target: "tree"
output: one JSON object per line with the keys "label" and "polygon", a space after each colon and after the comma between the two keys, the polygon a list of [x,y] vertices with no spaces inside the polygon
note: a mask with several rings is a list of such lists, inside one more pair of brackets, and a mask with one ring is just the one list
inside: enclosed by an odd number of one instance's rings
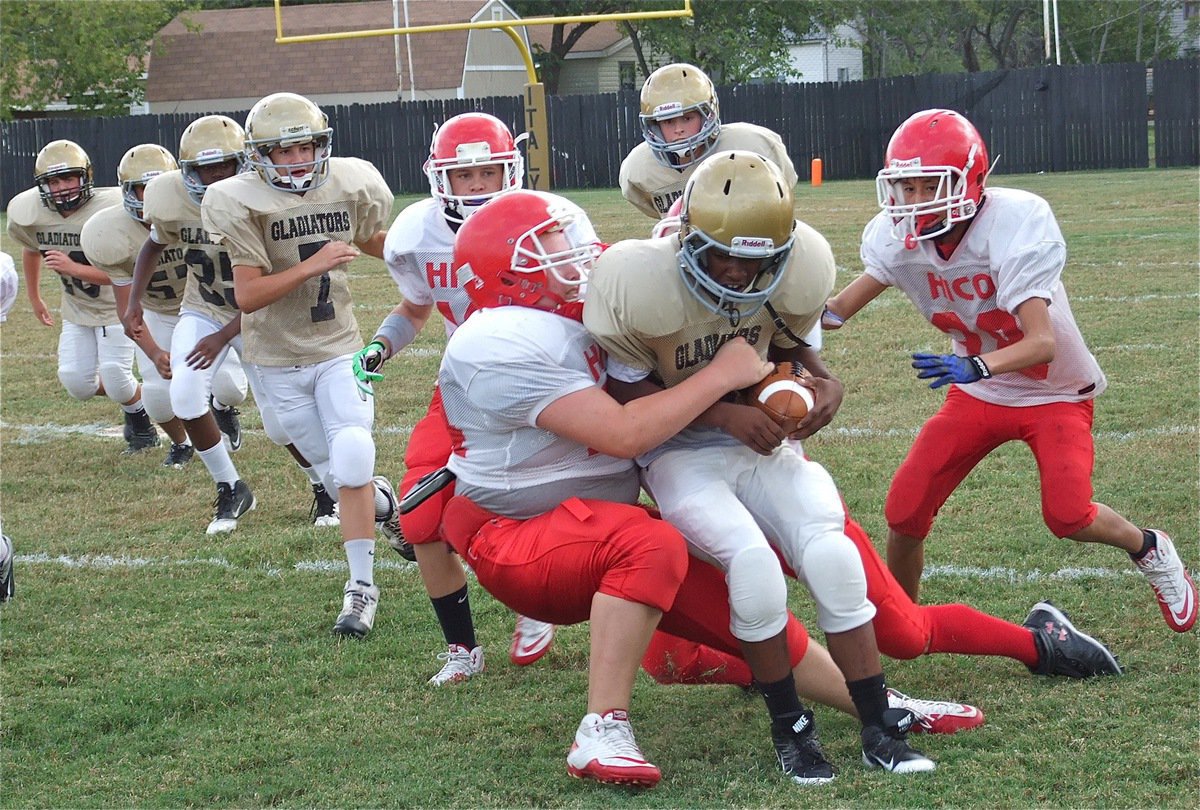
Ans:
{"label": "tree", "polygon": [[[860,37],[863,45],[865,74],[871,78],[922,72],[976,71],[1037,66],[1045,61],[1042,0],[930,0],[921,3],[904,0],[835,0],[819,4],[830,17],[843,19]],[[1081,0],[1058,0],[1063,59],[1065,63],[1146,62],[1178,55],[1181,42],[1171,30],[1171,15],[1180,8],[1182,0],[1109,0],[1103,4]],[[1183,36],[1196,36],[1194,24]]]}
{"label": "tree", "polygon": [[145,0],[138,2],[99,0],[85,3],[68,0],[2,0],[0,10],[0,118],[11,119],[15,108],[40,108],[57,101],[66,101],[85,111],[110,115],[127,113],[129,104],[144,99],[144,87],[141,78],[155,33],[188,5],[181,0]]}
{"label": "tree", "polygon": [[[562,65],[568,53],[573,49],[583,35],[597,23],[591,22],[572,24],[555,23],[551,27],[551,42],[549,50],[535,45],[535,63],[539,73],[539,77],[548,95],[557,94]],[[633,11],[648,4],[616,0],[517,0],[509,4],[520,17],[593,15]]]}
{"label": "tree", "polygon": [[822,9],[825,3],[775,2],[756,0],[692,0],[693,18],[637,21],[631,24],[636,27],[641,45],[644,49],[668,56],[671,60],[689,62],[701,68],[718,84],[736,83],[758,78],[799,78],[789,59],[789,47],[802,37],[815,31],[824,20]]}

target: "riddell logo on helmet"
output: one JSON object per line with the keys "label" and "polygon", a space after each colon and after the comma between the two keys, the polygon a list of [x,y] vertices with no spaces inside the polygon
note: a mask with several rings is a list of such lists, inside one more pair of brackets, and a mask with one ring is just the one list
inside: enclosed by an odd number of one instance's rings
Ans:
{"label": "riddell logo on helmet", "polygon": [[907,159],[901,159],[893,158],[890,162],[890,168],[896,169],[919,168],[921,165],[921,158],[918,156]]}
{"label": "riddell logo on helmet", "polygon": [[732,239],[730,244],[731,248],[747,250],[770,250],[774,248],[773,240],[768,238],[754,237],[743,237],[739,236]]}
{"label": "riddell logo on helmet", "polygon": [[673,117],[681,113],[683,106],[681,102],[673,101],[659,105],[655,108],[653,113],[655,117]]}

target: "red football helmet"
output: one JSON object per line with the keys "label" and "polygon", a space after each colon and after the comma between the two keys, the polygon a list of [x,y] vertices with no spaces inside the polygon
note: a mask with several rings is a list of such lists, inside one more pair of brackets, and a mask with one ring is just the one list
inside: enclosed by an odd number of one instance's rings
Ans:
{"label": "red football helmet", "polygon": [[[516,146],[528,136],[524,134],[515,139],[506,125],[496,117],[484,113],[472,112],[454,116],[435,129],[429,157],[424,166],[433,197],[441,203],[448,219],[461,223],[484,203],[497,196],[522,187],[524,171],[523,159]],[[503,171],[501,188],[497,191],[468,197],[453,195],[449,174],[452,169],[483,165],[500,165]]]}
{"label": "red football helmet", "polygon": [[[919,241],[941,236],[958,223],[972,218],[978,210],[989,170],[987,147],[974,126],[962,115],[950,110],[932,109],[916,113],[899,126],[890,140],[885,157],[885,167],[877,174],[877,193],[879,205],[893,218],[895,236],[911,248]],[[932,199],[906,199],[903,186],[917,177],[938,180],[937,190]]]}
{"label": "red football helmet", "polygon": [[[579,209],[560,197],[544,192],[517,190],[491,202],[481,208],[465,222],[456,235],[454,250],[454,266],[469,273],[464,286],[474,309],[512,305],[542,309],[578,320],[582,315],[582,294],[590,269],[601,249],[598,242],[575,244],[570,235]],[[557,283],[558,292],[551,288],[551,279]]]}

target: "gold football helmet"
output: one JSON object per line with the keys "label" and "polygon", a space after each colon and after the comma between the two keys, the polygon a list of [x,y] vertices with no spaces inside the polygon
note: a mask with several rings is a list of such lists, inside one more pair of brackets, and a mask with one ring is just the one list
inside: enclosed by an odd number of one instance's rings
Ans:
{"label": "gold football helmet", "polygon": [[129,216],[138,221],[143,221],[143,203],[137,193],[138,188],[142,188],[155,176],[175,169],[179,166],[169,151],[157,144],[142,144],[130,148],[123,156],[118,166],[117,173],[118,183],[122,191],[124,207]]}
{"label": "gold football helmet", "polygon": [[[680,231],[681,249],[678,254],[682,278],[692,294],[712,312],[727,315],[733,323],[754,314],[765,304],[782,280],[793,244],[794,218],[793,191],[776,165],[763,156],[741,150],[717,153],[701,163],[685,187]],[[711,276],[706,268],[711,250],[738,259],[758,260],[758,267],[742,289],[727,288]]]}
{"label": "gold football helmet", "polygon": [[[300,193],[315,189],[327,181],[332,144],[332,130],[328,125],[328,118],[313,102],[295,93],[282,92],[268,95],[255,104],[247,115],[245,149],[249,163],[265,181],[283,190]],[[314,144],[313,160],[297,164],[277,164],[269,157],[275,148],[309,144]]]}
{"label": "gold football helmet", "polygon": [[198,167],[230,163],[228,176],[242,172],[248,167],[244,150],[245,132],[241,125],[226,116],[218,115],[206,115],[192,122],[184,131],[180,139],[179,162],[184,185],[191,199],[199,206],[208,185],[201,178]]}
{"label": "gold football helmet", "polygon": [[[94,186],[93,168],[89,156],[78,144],[68,140],[56,140],[45,145],[38,153],[35,163],[35,181],[39,189],[41,200],[46,207],[64,214],[78,208],[91,199]],[[50,191],[49,178],[78,175],[82,178],[80,187],[55,191]]]}
{"label": "gold football helmet", "polygon": [[[641,91],[639,116],[644,138],[657,160],[665,166],[682,169],[698,161],[715,143],[720,133],[719,106],[714,85],[706,74],[695,66],[684,63],[675,63],[659,68],[648,77]],[[663,133],[660,122],[680,116],[691,111],[697,111],[702,117],[701,129],[696,134],[679,140],[669,140]]]}

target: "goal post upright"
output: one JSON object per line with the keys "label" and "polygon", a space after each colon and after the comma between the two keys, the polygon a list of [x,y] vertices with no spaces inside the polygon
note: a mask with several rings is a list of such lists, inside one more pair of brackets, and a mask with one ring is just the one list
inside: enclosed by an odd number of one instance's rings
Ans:
{"label": "goal post upright", "polygon": [[691,0],[682,0],[683,8],[673,10],[618,13],[456,23],[287,36],[283,33],[282,0],[274,0],[276,44],[291,44],[383,36],[390,36],[478,29],[497,29],[503,31],[515,44],[522,58],[528,78],[523,94],[525,131],[530,134],[527,147],[529,188],[549,190],[551,173],[548,116],[544,86],[538,79],[532,56],[523,38],[515,29],[538,25],[593,23],[597,22],[692,17]]}

